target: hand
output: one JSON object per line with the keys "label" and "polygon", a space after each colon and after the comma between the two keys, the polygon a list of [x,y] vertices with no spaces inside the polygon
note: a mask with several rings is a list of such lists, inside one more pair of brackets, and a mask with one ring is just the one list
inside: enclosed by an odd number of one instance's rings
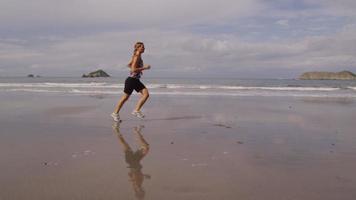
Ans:
{"label": "hand", "polygon": [[150,65],[146,65],[145,68],[146,69],[150,69],[152,67]]}

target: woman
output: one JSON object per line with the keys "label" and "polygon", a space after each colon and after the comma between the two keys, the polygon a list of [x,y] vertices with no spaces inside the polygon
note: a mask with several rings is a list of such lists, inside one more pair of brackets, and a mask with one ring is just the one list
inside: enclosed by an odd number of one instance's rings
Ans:
{"label": "woman", "polygon": [[141,75],[143,74],[142,71],[150,69],[152,67],[149,65],[143,64],[143,59],[142,61],[141,55],[145,50],[144,44],[141,42],[137,42],[134,46],[134,50],[133,55],[130,62],[128,66],[130,69],[130,76],[126,79],[125,83],[124,94],[119,101],[114,111],[111,115],[116,122],[121,122],[120,118],[119,113],[123,105],[129,98],[133,91],[134,90],[137,92],[141,93],[141,97],[137,103],[136,107],[132,113],[135,116],[143,120],[144,114],[140,111],[143,105],[149,97],[149,93],[147,88],[145,86],[140,80]]}

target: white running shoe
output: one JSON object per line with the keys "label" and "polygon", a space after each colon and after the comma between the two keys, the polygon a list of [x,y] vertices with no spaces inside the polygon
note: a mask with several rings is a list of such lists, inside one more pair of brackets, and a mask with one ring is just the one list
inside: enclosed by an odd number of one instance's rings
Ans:
{"label": "white running shoe", "polygon": [[136,117],[141,118],[139,119],[144,119],[145,115],[140,111],[132,111],[134,112],[130,113]]}
{"label": "white running shoe", "polygon": [[121,122],[119,114],[115,113],[112,113],[111,116],[115,122]]}

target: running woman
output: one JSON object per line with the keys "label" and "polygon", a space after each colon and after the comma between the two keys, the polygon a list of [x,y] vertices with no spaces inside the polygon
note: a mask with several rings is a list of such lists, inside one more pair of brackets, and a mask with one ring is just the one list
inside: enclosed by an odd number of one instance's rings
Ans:
{"label": "running woman", "polygon": [[116,122],[121,122],[120,118],[119,113],[123,105],[129,98],[133,91],[134,90],[139,93],[141,93],[141,97],[132,113],[135,116],[143,120],[144,115],[141,111],[141,109],[144,104],[149,97],[149,93],[147,88],[145,86],[140,80],[142,75],[142,71],[150,69],[151,67],[150,65],[144,64],[141,55],[145,50],[144,44],[141,42],[137,42],[134,46],[134,50],[133,55],[130,62],[128,66],[130,69],[130,74],[125,81],[124,94],[118,102],[116,107],[114,111],[111,115]]}

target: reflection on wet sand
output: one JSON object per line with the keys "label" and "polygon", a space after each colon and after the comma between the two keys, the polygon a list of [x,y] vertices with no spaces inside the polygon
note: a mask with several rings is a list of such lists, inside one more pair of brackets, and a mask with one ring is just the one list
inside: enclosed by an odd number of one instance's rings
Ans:
{"label": "reflection on wet sand", "polygon": [[147,174],[143,174],[142,170],[143,166],[140,162],[148,153],[150,148],[148,143],[144,138],[141,132],[144,127],[141,125],[133,128],[133,133],[136,135],[139,142],[139,148],[135,151],[131,148],[124,138],[120,131],[119,123],[115,123],[113,126],[114,131],[117,133],[117,136],[125,154],[125,160],[128,165],[129,171],[128,175],[133,187],[134,192],[137,199],[144,199],[145,195],[145,192],[143,188],[143,182],[145,178],[149,179],[152,177]]}

